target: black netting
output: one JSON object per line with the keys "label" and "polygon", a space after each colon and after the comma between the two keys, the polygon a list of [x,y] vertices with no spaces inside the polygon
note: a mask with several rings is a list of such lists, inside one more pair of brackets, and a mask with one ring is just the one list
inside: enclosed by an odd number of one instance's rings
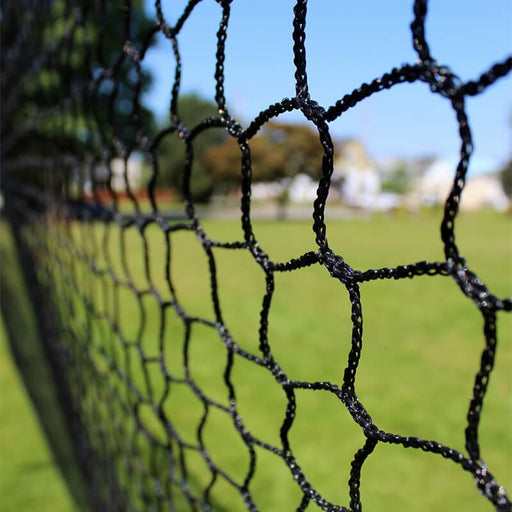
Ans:
{"label": "black netting", "polygon": [[[502,511],[512,510],[508,496],[484,461],[479,442],[480,415],[495,359],[497,340],[497,314],[512,310],[512,301],[496,297],[468,265],[457,247],[456,222],[472,150],[472,137],[466,107],[467,98],[481,94],[512,70],[512,56],[486,69],[476,79],[465,82],[432,55],[425,34],[427,0],[414,2],[410,36],[418,61],[388,71],[324,108],[309,94],[306,56],[307,0],[298,0],[290,16],[289,34],[293,41],[296,96],[275,102],[246,124],[232,116],[224,94],[225,43],[230,34],[230,0],[218,0],[218,29],[214,76],[217,113],[188,125],[180,113],[180,36],[200,1],[191,0],[174,24],[167,20],[159,0],[155,2],[157,19],[148,19],[139,0],[7,0],[2,3],[2,185],[7,217],[11,222],[44,343],[48,353],[95,510],[220,510],[215,492],[232,493],[232,509],[258,510],[251,483],[265,456],[277,457],[301,493],[296,503],[289,503],[290,510],[361,510],[360,479],[366,462],[381,444],[429,452],[468,473],[485,499]],[[441,235],[445,259],[362,271],[352,267],[328,242],[325,215],[336,153],[329,125],[363,100],[400,84],[423,82],[453,108],[460,133],[460,157],[442,216]],[[355,392],[364,336],[360,287],[369,281],[410,279],[426,275],[455,280],[462,293],[460,300],[471,299],[483,318],[485,343],[476,373],[467,418],[464,453],[441,443],[381,430]],[[311,250],[282,262],[258,239],[251,215],[253,160],[257,136],[270,122],[289,112],[298,112],[316,129],[321,147],[321,176],[312,208],[314,243]],[[324,267],[350,298],[351,339],[346,366],[340,369],[340,382],[293,380],[275,354],[279,341],[268,335],[277,276],[311,266]],[[349,496],[341,503],[331,503],[308,478],[292,441],[298,396],[305,389],[332,396],[365,437],[349,468],[331,468],[349,477]],[[240,230],[228,240],[212,235],[197,203],[195,150],[207,131],[221,132],[239,146]],[[223,316],[231,306],[221,300],[218,264],[229,253],[245,254],[258,268],[264,282],[254,347],[244,349]],[[240,410],[234,372],[242,360],[266,375],[285,396],[285,408],[279,411],[278,442],[271,444],[256,435]],[[157,35],[169,43],[169,65],[175,66],[167,128],[158,131],[141,98],[151,81],[142,64]],[[182,212],[170,214],[159,206],[160,146],[165,137],[175,137],[184,157],[179,186],[184,199]],[[205,432],[217,419],[221,428],[233,428],[247,460],[237,473],[223,465]],[[178,252],[200,249],[206,282],[192,290],[208,290],[210,307],[207,314],[188,307],[185,274],[198,275]],[[209,378],[221,378],[224,397],[213,396],[205,380],[195,373],[195,359],[201,343],[217,345],[222,363]],[[129,166],[135,155],[151,169],[143,190],[133,190]]]}

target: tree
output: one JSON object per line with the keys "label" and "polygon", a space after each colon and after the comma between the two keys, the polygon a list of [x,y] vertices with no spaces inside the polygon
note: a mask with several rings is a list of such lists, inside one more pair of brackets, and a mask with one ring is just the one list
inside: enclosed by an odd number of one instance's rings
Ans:
{"label": "tree", "polygon": [[[221,144],[227,136],[224,130],[217,128],[212,128],[204,131],[194,138],[192,142],[194,156],[192,170],[191,191],[193,200],[197,202],[208,202],[214,190],[214,178],[205,164],[205,155],[208,150]],[[158,169],[157,188],[173,188],[179,192],[183,189],[183,174],[185,166],[185,144],[179,137],[175,130],[172,130],[162,138],[157,148]],[[181,121],[187,129],[191,129],[205,119],[218,115],[218,110],[215,104],[200,97],[196,94],[187,94],[179,97],[177,110]]]}
{"label": "tree", "polygon": [[[289,198],[289,189],[292,183],[292,178],[302,173],[306,174],[316,179],[320,177],[323,151],[316,132],[307,124],[288,124],[273,122],[269,122],[262,129],[260,134],[252,138],[249,142],[252,177],[252,182],[279,182],[282,188],[282,192],[278,197],[279,210],[277,215],[284,218]],[[205,152],[204,161],[206,167],[214,178],[217,185],[223,184],[232,188],[239,188],[241,184],[242,153],[237,141],[232,138],[227,138],[221,144],[211,147]]]}
{"label": "tree", "polygon": [[500,175],[503,188],[505,193],[509,199],[512,199],[512,160],[511,158],[501,171]]}
{"label": "tree", "polygon": [[[281,181],[284,185],[287,178],[292,178],[298,174],[303,173],[317,179],[321,174],[321,164],[323,151],[315,131],[309,125],[301,124],[285,124],[270,122],[262,130],[261,134],[256,136],[249,141],[252,169],[252,178],[254,182],[266,182]],[[204,155],[205,164],[217,181],[232,186],[239,186],[241,177],[241,165],[242,153],[236,141],[232,138],[227,138],[219,145],[209,148]]]}
{"label": "tree", "polygon": [[52,159],[62,161],[64,155],[75,161],[74,172],[50,164],[48,173],[41,172],[41,166],[23,166],[23,180],[45,187],[48,175],[56,188],[67,186],[79,175],[82,182],[86,179],[87,165],[79,165],[99,156],[101,150],[108,149],[111,157],[121,150],[130,153],[136,146],[141,127],[149,136],[154,130],[153,114],[141,105],[138,97],[150,84],[149,73],[138,74],[134,63],[123,49],[127,40],[139,41],[135,49],[140,50],[142,44],[150,44],[153,32],[151,21],[145,16],[141,0],[133,0],[129,12],[121,0],[106,2],[99,0],[78,0],[72,4],[63,0],[44,2],[37,0],[20,0],[7,3],[0,19],[2,38],[1,62],[3,71],[1,84],[3,105],[1,129],[4,142],[2,157],[3,162],[30,157]]}
{"label": "tree", "polygon": [[382,183],[381,187],[382,191],[392,192],[398,194],[406,194],[410,190],[411,182],[411,176],[407,169],[404,165],[400,165],[389,173],[385,178]]}

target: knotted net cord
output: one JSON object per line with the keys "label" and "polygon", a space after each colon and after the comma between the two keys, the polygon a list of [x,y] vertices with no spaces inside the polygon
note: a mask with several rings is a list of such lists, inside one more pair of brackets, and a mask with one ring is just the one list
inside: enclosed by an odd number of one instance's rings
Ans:
{"label": "knotted net cord", "polygon": [[[512,300],[497,298],[467,264],[456,243],[456,222],[472,150],[472,136],[466,108],[466,98],[485,93],[487,88],[512,70],[512,57],[493,65],[474,80],[463,82],[448,66],[440,64],[430,50],[425,31],[428,1],[414,1],[411,37],[418,61],[394,68],[342,97],[328,108],[317,103],[309,94],[306,53],[307,0],[298,0],[291,14],[296,95],[268,106],[245,126],[230,113],[225,96],[225,44],[229,34],[231,0],[216,0],[222,12],[218,26],[215,71],[215,101],[219,114],[188,127],[179,114],[181,75],[180,36],[201,0],[191,0],[174,25],[166,19],[160,0],[155,1],[157,18],[143,27],[134,24],[140,4],[132,0],[109,2],[105,0],[18,0],[2,4],[2,137],[3,186],[8,214],[19,238],[18,246],[42,316],[43,334],[69,415],[96,504],[103,510],[177,510],[177,492],[193,510],[216,510],[210,494],[219,479],[235,488],[247,510],[258,510],[250,487],[258,461],[256,446],[280,457],[303,494],[300,503],[290,505],[295,510],[361,511],[360,480],[364,463],[380,442],[424,451],[449,459],[471,475],[480,493],[500,511],[512,510],[508,496],[481,456],[478,432],[481,412],[495,358],[497,312],[512,310]],[[444,207],[441,230],[445,261],[415,263],[363,271],[351,267],[330,245],[324,216],[333,173],[334,145],[329,125],[367,98],[400,84],[422,82],[451,105],[457,120],[460,138],[460,157]],[[485,345],[475,377],[465,432],[465,454],[441,443],[380,430],[356,393],[356,379],[364,337],[360,285],[369,281],[412,278],[424,275],[441,275],[455,280],[464,296],[474,301],[484,321]],[[282,263],[261,247],[252,225],[252,141],[268,122],[288,112],[299,112],[316,128],[323,151],[322,172],[312,210],[315,249]],[[342,383],[292,381],[274,356],[268,330],[275,275],[314,265],[323,266],[347,291],[351,304],[352,337]],[[350,494],[345,504],[331,503],[309,482],[290,441],[296,410],[296,390],[318,390],[335,395],[367,439],[353,457],[349,481]],[[233,243],[211,239],[192,196],[195,142],[202,132],[222,128],[240,147],[240,218],[244,238]],[[261,302],[257,353],[242,349],[222,317],[214,248],[248,252],[265,275],[266,289]],[[287,405],[280,429],[280,444],[275,446],[258,439],[245,424],[238,407],[231,369],[240,357],[270,374],[286,395]],[[181,232],[194,232],[207,257],[215,321],[193,315],[181,304],[170,262],[175,234]],[[146,120],[141,100],[145,76],[141,65],[158,32],[171,42],[175,64],[168,128],[154,135]],[[227,353],[223,375],[229,405],[213,400],[190,373],[188,345],[198,324],[216,332]],[[184,144],[186,156],[182,180],[183,218],[170,218],[157,207],[156,182],[159,171],[158,148],[164,135],[176,134]],[[203,440],[203,430],[213,410],[228,416],[249,452],[249,468],[237,481],[213,460]],[[164,321],[160,325],[157,354],[148,354],[141,341],[145,321],[144,297],[151,296],[161,319],[171,309],[181,321],[183,378],[173,373],[165,359]],[[195,444],[183,439],[163,403],[177,385],[185,386],[200,400],[204,413],[194,426]],[[153,170],[145,191],[151,211],[144,210],[128,179],[128,160],[136,151],[144,154]],[[165,241],[165,273],[170,299],[165,298],[151,276],[149,227],[159,229]],[[139,287],[129,262],[122,232],[136,230],[144,251],[146,288]],[[144,316],[134,342],[120,327],[120,292],[131,294]],[[200,455],[210,473],[208,485],[196,489],[187,465],[190,452]],[[115,158],[122,160],[124,184],[133,212],[127,214],[111,184]],[[106,243],[112,225],[119,230],[120,261],[115,263]],[[103,238],[77,236],[76,225],[105,225]],[[162,424],[164,436],[154,435],[142,418],[147,409]],[[134,380],[131,366],[138,357],[147,392]],[[164,381],[162,397],[153,391],[152,374],[158,372]],[[127,115],[121,115],[117,104],[122,98]],[[88,182],[92,200],[83,193]],[[111,13],[118,15],[114,28]]]}

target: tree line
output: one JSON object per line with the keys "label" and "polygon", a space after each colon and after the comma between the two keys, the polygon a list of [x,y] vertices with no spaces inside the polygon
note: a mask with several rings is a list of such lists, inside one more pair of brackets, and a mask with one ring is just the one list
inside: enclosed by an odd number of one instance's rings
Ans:
{"label": "tree line", "polygon": [[[156,188],[172,189],[181,195],[186,147],[169,120],[158,122],[154,113],[144,105],[144,94],[149,93],[152,80],[150,70],[140,67],[125,49],[128,40],[136,52],[153,44],[154,24],[145,14],[142,0],[131,0],[129,11],[121,0],[104,4],[99,0],[80,3],[73,7],[63,0],[41,3],[36,0],[27,0],[26,10],[9,3],[0,19],[1,37],[1,62],[4,73],[0,81],[4,106],[1,113],[2,162],[26,182],[42,188],[73,190],[80,195],[88,182],[94,189],[110,187],[109,159],[132,155],[140,150],[140,140],[159,141],[155,148],[156,168],[144,167],[146,181],[153,178]],[[310,126],[284,123],[267,123],[250,142],[254,181],[275,181],[305,173],[315,178],[320,175],[322,149],[316,133]],[[226,191],[240,184],[242,154],[236,140],[220,127],[202,131],[193,141],[192,194],[195,201],[208,202],[215,190]],[[175,106],[181,123],[191,129],[206,118],[218,116],[217,105],[194,94],[181,94]],[[48,162],[48,169],[42,170],[42,161]],[[25,159],[22,166],[11,163]],[[25,28],[20,34],[19,25]]]}
{"label": "tree line", "polygon": [[[286,178],[292,178],[301,172],[316,179],[320,177],[323,151],[315,131],[310,126],[302,124],[268,122],[250,142],[250,150],[253,182],[286,182]],[[236,139],[228,135],[223,128],[207,129],[193,140],[194,156],[192,170],[192,192],[194,200],[201,202],[208,202],[214,192],[227,192],[240,186],[242,153]],[[157,188],[171,188],[180,193],[185,162],[185,145],[175,132],[172,131],[160,140],[156,153],[158,165]],[[193,127],[203,119],[217,114],[216,105],[194,94],[180,96],[178,107],[178,111],[183,124],[188,127]]]}
{"label": "tree line", "polygon": [[[131,0],[129,31],[125,19],[127,15],[124,3],[119,0],[105,4],[103,9],[91,8],[85,1],[81,9],[71,7],[63,0],[54,0],[45,7],[36,0],[25,0],[32,8],[22,9],[7,6],[0,21],[2,77],[0,81],[3,103],[1,114],[2,164],[28,157],[52,155],[64,162],[67,154],[76,162],[88,161],[91,175],[78,178],[71,172],[56,173],[54,163],[49,168],[55,188],[83,184],[89,177],[96,186],[108,186],[108,177],[94,172],[105,159],[105,149],[110,159],[121,153],[130,154],[137,150],[141,135],[153,141],[164,132],[155,150],[158,171],[155,177],[155,187],[163,189],[173,189],[178,195],[182,193],[186,146],[168,121],[158,122],[153,112],[144,106],[143,97],[150,89],[152,78],[147,68],[138,73],[135,64],[122,49],[128,38],[136,45],[151,45],[154,35],[154,24],[145,14],[142,0]],[[287,194],[286,186],[294,176],[303,173],[316,180],[320,177],[323,151],[316,131],[308,124],[273,122],[264,125],[250,143],[253,182],[280,182],[283,186],[283,196]],[[208,202],[215,192],[227,192],[240,186],[242,153],[237,141],[222,128],[205,129],[194,139],[191,190],[194,201]],[[194,94],[183,94],[178,98],[177,111],[184,126],[191,128],[210,116],[218,116],[217,105]],[[383,185],[383,189],[399,193],[407,191],[410,179],[405,169],[397,169]],[[26,164],[23,169],[24,179],[40,186],[47,186],[39,165]],[[512,159],[502,169],[502,183],[508,196],[512,196]],[[146,179],[151,178],[154,170],[146,167]],[[15,27],[22,24],[26,29],[20,33]],[[98,0],[90,0],[93,5],[104,5]],[[18,24],[11,22],[15,17],[20,18]],[[5,171],[13,166],[3,165]],[[13,169],[20,173],[19,165]]]}

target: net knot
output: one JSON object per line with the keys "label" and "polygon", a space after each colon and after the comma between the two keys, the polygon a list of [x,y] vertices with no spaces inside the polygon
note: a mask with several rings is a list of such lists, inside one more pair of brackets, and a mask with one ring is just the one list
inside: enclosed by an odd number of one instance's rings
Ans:
{"label": "net knot", "polygon": [[431,91],[435,93],[438,93],[447,98],[454,98],[460,91],[462,86],[462,82],[456,74],[447,65],[441,65],[436,62],[425,63],[425,68],[419,77],[424,81],[429,84]]}
{"label": "net knot", "polygon": [[489,499],[498,506],[498,510],[510,510],[509,505],[510,504],[504,488],[498,484],[492,475],[488,471],[486,465],[483,464],[480,468],[476,470],[474,475],[475,483],[481,494]]}
{"label": "net knot", "polygon": [[467,267],[463,258],[458,264],[450,257],[447,262],[447,267],[448,271],[453,277],[464,294],[469,298],[480,308],[495,310],[500,309],[506,309],[502,301],[489,292],[487,287],[480,277],[470,270]]}
{"label": "net knot", "polygon": [[304,87],[299,90],[296,98],[300,109],[306,118],[311,121],[319,120],[324,118],[326,111],[319,103],[311,99],[307,87]]}
{"label": "net knot", "polygon": [[345,261],[343,257],[335,254],[331,251],[322,254],[321,261],[327,269],[332,277],[339,279],[344,284],[354,281],[355,277],[356,279],[360,273],[356,271],[349,265]]}

